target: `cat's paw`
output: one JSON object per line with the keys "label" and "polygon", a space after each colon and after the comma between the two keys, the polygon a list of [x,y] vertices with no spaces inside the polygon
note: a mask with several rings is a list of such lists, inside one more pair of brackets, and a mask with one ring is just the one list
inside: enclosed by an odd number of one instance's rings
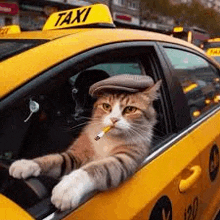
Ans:
{"label": "cat's paw", "polygon": [[24,179],[31,176],[39,176],[41,171],[41,169],[39,165],[35,162],[33,160],[29,160],[24,159],[16,161],[10,166],[9,170],[9,174],[15,178],[22,179],[20,178],[24,178]]}
{"label": "cat's paw", "polygon": [[59,209],[62,211],[73,208],[76,208],[79,204],[80,201],[85,194],[94,190],[94,184],[92,180],[87,173],[87,172],[81,169],[77,169],[79,170],[74,171],[68,175],[64,176],[64,177],[54,188],[52,192],[51,202]]}

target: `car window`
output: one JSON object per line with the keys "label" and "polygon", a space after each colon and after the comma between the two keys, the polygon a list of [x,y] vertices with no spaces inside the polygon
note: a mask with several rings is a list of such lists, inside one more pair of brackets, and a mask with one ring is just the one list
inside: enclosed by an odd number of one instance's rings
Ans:
{"label": "car window", "polygon": [[100,69],[106,71],[111,75],[124,74],[136,74],[141,75],[142,73],[140,63],[136,62],[117,62],[115,63],[109,63],[99,64],[94,67],[91,67],[91,69],[96,68],[96,69]]}
{"label": "car window", "polygon": [[[72,58],[73,62],[67,61],[52,68],[28,83],[27,87],[23,86],[22,91],[16,91],[16,94],[22,94],[21,97],[16,96],[16,101],[13,97],[13,102],[9,102],[1,111],[0,118],[0,159],[7,161],[23,158],[33,158],[51,153],[64,151],[78,135],[91,118],[93,104],[95,100],[88,95],[89,86],[98,81],[117,74],[145,74],[151,76],[155,81],[159,80],[155,77],[160,73],[155,71],[154,65],[150,58],[152,54],[151,50],[143,52],[143,48],[125,49],[133,52],[128,56],[124,49],[120,53],[118,48],[111,53],[96,54],[92,56],[83,54],[77,62],[75,57]],[[165,105],[161,96],[155,101],[154,106],[157,113],[157,123],[154,128],[153,142],[151,152],[157,150],[160,144],[170,135],[167,121],[167,114],[165,117]],[[25,209],[31,209],[31,214],[38,219],[42,219],[38,209],[31,208],[39,202],[28,203],[22,202],[18,204]],[[31,111],[36,103],[39,105],[36,112],[31,115]],[[49,207],[45,212],[51,212]],[[12,201],[15,197],[11,195]],[[10,95],[12,97],[15,93]],[[9,97],[4,99],[11,99]]]}
{"label": "car window", "polygon": [[[145,68],[149,76],[153,77],[153,67],[151,67],[149,56],[145,53],[144,57],[138,56],[138,52],[133,53],[133,57],[126,58],[116,57],[113,59],[114,54],[119,55],[118,50],[107,57],[103,58],[103,55],[96,55],[102,60],[98,61],[92,57],[91,60],[87,59],[88,66],[79,64],[69,66],[52,79],[51,78],[40,85],[24,98],[18,102],[11,106],[1,113],[1,127],[0,142],[2,146],[0,154],[0,158],[19,158],[26,157],[26,158],[44,155],[53,151],[59,151],[67,147],[72,139],[77,137],[81,129],[86,123],[91,116],[93,100],[88,97],[88,88],[94,83],[107,77],[119,74],[146,74]],[[167,130],[163,110],[159,99],[154,103],[158,113],[158,123],[155,129],[155,139],[159,140],[167,134]],[[25,122],[30,114],[30,104],[31,100],[39,103],[39,110],[35,113]],[[126,57],[122,50],[121,55]],[[53,71],[58,72],[55,67]],[[14,142],[15,138],[18,141]]]}
{"label": "car window", "polygon": [[[87,70],[100,70],[104,71],[110,75],[108,76],[112,76],[120,74],[135,74],[140,75],[144,74],[144,69],[142,65],[139,60],[134,60],[132,61],[128,60],[124,59],[126,60],[114,61],[116,62],[102,63],[98,64],[91,67],[87,68]],[[74,84],[75,81],[78,76],[79,73],[71,77],[70,78],[70,83]]]}
{"label": "car window", "polygon": [[190,52],[177,49],[169,48],[165,48],[166,53],[175,71],[175,75],[179,80],[183,91],[187,99],[190,110],[191,118],[194,120],[211,109],[219,103],[220,99],[220,78],[217,70],[209,63],[201,57]]}

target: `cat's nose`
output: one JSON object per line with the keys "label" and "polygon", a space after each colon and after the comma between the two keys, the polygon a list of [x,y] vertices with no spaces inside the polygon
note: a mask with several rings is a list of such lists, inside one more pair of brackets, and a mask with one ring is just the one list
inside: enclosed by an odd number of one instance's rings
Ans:
{"label": "cat's nose", "polygon": [[111,121],[114,125],[119,119],[114,117],[109,119],[111,120]]}

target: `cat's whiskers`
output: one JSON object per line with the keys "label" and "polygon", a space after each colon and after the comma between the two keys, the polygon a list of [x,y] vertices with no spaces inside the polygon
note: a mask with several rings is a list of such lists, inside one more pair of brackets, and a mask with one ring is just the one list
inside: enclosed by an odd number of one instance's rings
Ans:
{"label": "cat's whiskers", "polygon": [[70,127],[70,130],[72,130],[76,128],[80,127],[87,124],[89,122],[84,122],[82,123],[72,127]]}
{"label": "cat's whiskers", "polygon": [[135,125],[139,127],[145,127],[149,129],[150,127],[150,130],[153,126],[149,123],[145,124],[141,124],[142,122],[141,120],[140,123],[132,122],[132,125]]}
{"label": "cat's whiskers", "polygon": [[165,134],[163,135],[167,134],[165,132],[161,132],[161,129],[160,131],[158,128],[153,127],[153,130],[156,131],[160,132],[161,134]]}
{"label": "cat's whiskers", "polygon": [[81,119],[87,119],[91,120],[93,118],[85,116],[80,116]]}
{"label": "cat's whiskers", "polygon": [[[147,130],[149,129],[153,129],[153,131],[158,131],[160,132],[162,131],[150,125],[141,125],[141,126],[137,123],[131,123],[137,125],[140,127],[136,127],[134,128],[138,130],[142,133],[147,131],[143,128],[146,128]],[[153,132],[152,139],[154,136],[154,139],[160,141],[164,140],[164,138],[158,135],[157,135]],[[161,134],[165,134],[164,132]],[[146,135],[145,138],[147,138]],[[150,141],[150,140],[148,137],[149,141]]]}
{"label": "cat's whiskers", "polygon": [[137,136],[141,138],[141,143],[142,141],[146,142],[146,138],[149,143],[151,140],[146,134],[145,136],[141,134],[144,132],[139,128],[138,127],[134,127],[132,124],[130,127],[130,131],[129,129],[128,134],[130,132],[137,135]]}
{"label": "cat's whiskers", "polygon": [[152,127],[149,123],[149,125],[141,125],[136,123],[132,123],[130,126],[134,129],[134,128],[141,132],[141,133],[146,132],[147,132],[152,129]]}

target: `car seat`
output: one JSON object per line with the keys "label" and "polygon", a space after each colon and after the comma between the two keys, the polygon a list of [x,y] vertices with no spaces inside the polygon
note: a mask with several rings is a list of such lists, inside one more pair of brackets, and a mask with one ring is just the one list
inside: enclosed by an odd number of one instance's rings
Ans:
{"label": "car seat", "polygon": [[109,77],[109,74],[102,70],[97,69],[94,69],[90,70],[86,70],[80,73],[76,79],[72,90],[72,96],[75,102],[75,108],[74,119],[77,121],[83,121],[87,119],[91,116],[93,105],[95,101],[95,98],[92,98],[89,94],[89,90],[90,86],[98,81],[105,79]]}

